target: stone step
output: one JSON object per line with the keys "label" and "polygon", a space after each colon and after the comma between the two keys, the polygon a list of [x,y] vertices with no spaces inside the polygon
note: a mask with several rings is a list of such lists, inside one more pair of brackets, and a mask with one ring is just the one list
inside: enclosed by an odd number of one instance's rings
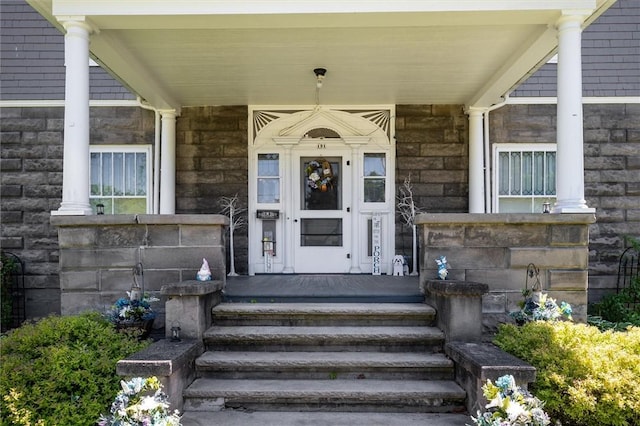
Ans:
{"label": "stone step", "polygon": [[284,326],[325,325],[362,325],[407,326],[411,325],[430,326],[434,324],[435,318],[435,311],[431,306],[421,303],[335,303],[331,304],[311,303],[223,303],[213,309],[213,324],[226,326],[237,325],[280,325]]}
{"label": "stone step", "polygon": [[355,413],[345,412],[340,413],[332,412],[251,412],[236,410],[224,410],[216,412],[186,412],[181,419],[181,425],[186,426],[206,426],[213,425],[236,426],[372,426],[409,426],[413,425],[428,426],[465,426],[471,424],[471,418],[465,414],[431,413],[390,413],[368,412]]}
{"label": "stone step", "polygon": [[234,379],[246,378],[251,379],[358,379],[453,380],[453,362],[443,354],[429,353],[332,352],[264,352],[208,351],[196,360],[196,369],[199,377]]}
{"label": "stone step", "polygon": [[198,378],[184,392],[184,411],[218,411],[222,409],[238,409],[262,411],[299,411],[368,412],[464,412],[465,391],[453,381],[382,380],[236,380]]}
{"label": "stone step", "polygon": [[298,326],[213,326],[204,333],[203,340],[207,350],[297,351],[370,351],[393,352],[442,352],[444,339],[442,331],[434,327],[378,326]]}

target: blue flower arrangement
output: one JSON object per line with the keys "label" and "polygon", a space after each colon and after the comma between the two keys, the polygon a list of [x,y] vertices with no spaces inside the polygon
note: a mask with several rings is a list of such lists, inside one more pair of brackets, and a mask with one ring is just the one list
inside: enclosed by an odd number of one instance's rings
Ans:
{"label": "blue flower arrangement", "polygon": [[483,387],[483,393],[485,397],[489,402],[486,406],[487,411],[483,412],[477,411],[477,417],[471,417],[475,425],[480,426],[546,426],[551,423],[550,418],[543,409],[544,403],[532,395],[527,391],[517,386],[514,377],[510,375],[506,375],[497,379],[494,385],[489,379]]}
{"label": "blue flower arrangement", "polygon": [[156,315],[152,308],[150,303],[160,300],[154,297],[150,297],[146,294],[139,299],[129,297],[127,298],[119,298],[114,304],[108,313],[107,316],[110,321],[114,323],[147,321],[155,319]]}
{"label": "blue flower arrangement", "polygon": [[524,302],[521,302],[521,310],[509,313],[518,324],[535,321],[556,321],[562,318],[572,320],[572,310],[571,305],[563,301],[558,305],[555,299],[548,297],[547,293],[537,292],[533,292],[531,296],[525,298]]}

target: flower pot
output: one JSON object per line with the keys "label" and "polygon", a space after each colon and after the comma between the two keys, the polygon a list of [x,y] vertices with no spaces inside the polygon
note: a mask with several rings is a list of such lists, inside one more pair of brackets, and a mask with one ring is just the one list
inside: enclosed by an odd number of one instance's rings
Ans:
{"label": "flower pot", "polygon": [[137,336],[141,339],[146,339],[150,334],[153,326],[154,318],[146,320],[123,320],[115,322],[115,326],[117,331],[121,333],[133,335]]}

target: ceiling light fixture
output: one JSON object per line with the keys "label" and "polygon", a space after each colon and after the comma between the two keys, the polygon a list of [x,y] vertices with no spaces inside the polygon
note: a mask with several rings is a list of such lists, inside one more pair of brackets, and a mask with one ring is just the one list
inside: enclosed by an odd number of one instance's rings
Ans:
{"label": "ceiling light fixture", "polygon": [[325,75],[327,71],[325,68],[315,68],[313,71],[316,76],[317,82],[317,87],[319,90],[322,86]]}

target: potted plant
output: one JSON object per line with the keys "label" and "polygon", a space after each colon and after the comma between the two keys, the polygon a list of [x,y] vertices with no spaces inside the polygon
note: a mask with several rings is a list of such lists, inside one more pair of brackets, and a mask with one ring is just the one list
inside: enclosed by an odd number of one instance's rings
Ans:
{"label": "potted plant", "polygon": [[[539,269],[533,264],[529,264],[527,268],[527,278],[525,284],[525,288],[522,292],[524,300],[519,303],[520,310],[509,313],[519,326],[532,321],[555,321],[563,317],[572,320],[572,309],[569,303],[563,302],[558,305],[555,300],[542,291],[539,276]],[[533,285],[529,287],[529,279],[535,279]]]}
{"label": "potted plant", "polygon": [[129,291],[126,298],[120,298],[115,302],[107,313],[107,317],[115,326],[118,331],[125,332],[141,332],[141,338],[147,337],[151,330],[156,314],[151,306],[151,303],[159,300],[146,294],[141,294],[134,291]]}

